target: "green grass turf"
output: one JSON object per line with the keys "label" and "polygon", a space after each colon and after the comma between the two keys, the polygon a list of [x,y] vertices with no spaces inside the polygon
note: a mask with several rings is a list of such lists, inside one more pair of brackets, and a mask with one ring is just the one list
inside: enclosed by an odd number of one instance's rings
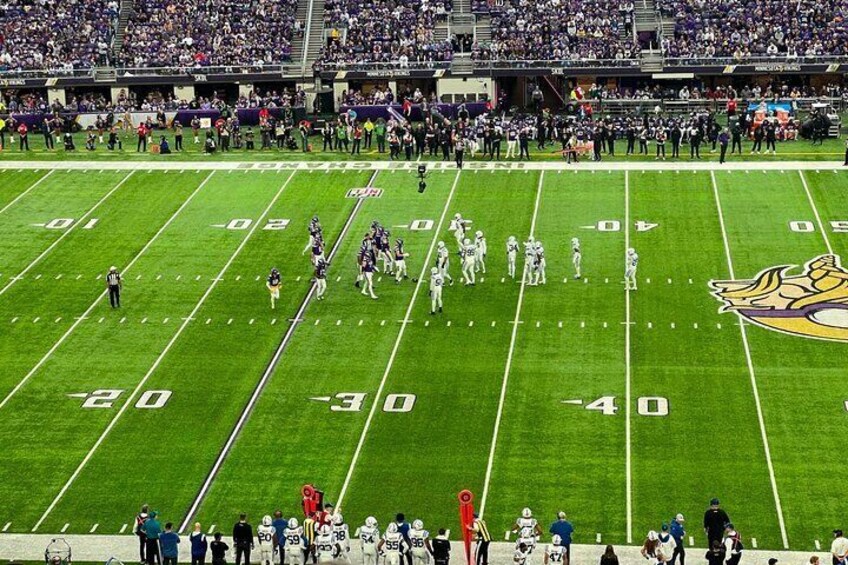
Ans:
{"label": "green grass turf", "polygon": [[[371,513],[385,523],[396,510],[457,531],[456,492],[469,487],[481,501],[507,358],[513,353],[485,508],[491,531],[499,538],[526,504],[546,523],[561,508],[577,525],[576,541],[635,542],[680,511],[689,517],[689,533],[703,545],[698,519],[710,496],[719,496],[742,533],[763,548],[783,545],[742,337],[734,314],[720,314],[707,283],[730,275],[716,196],[718,192],[735,276],[744,279],[777,264],[801,264],[821,253],[848,253],[845,233],[835,233],[828,222],[848,219],[848,179],[844,172],[805,172],[812,204],[798,172],[718,171],[714,179],[708,171],[435,172],[424,195],[416,193],[414,173],[383,171],[373,181],[385,194],[362,203],[330,269],[327,301],[312,302],[195,518],[207,525],[228,523],[243,509],[256,518],[277,507],[296,513],[300,485],[314,481],[336,502],[355,458],[342,505],[348,521],[355,524]],[[13,531],[30,531],[107,428],[107,434],[38,530],[85,533],[97,522],[99,533],[117,533],[144,501],[175,522],[182,520],[310,286],[305,224],[319,214],[332,245],[355,207],[346,190],[367,185],[371,172],[136,172],[92,213],[99,223],[91,230],[76,227],[0,297],[0,390],[6,397],[101,293],[104,268],[131,262],[191,194],[195,195],[127,271],[123,310],[113,312],[103,300],[0,409],[0,440],[5,462],[0,468],[0,506]],[[841,364],[843,344],[784,335],[748,324],[746,332],[790,548],[809,549],[840,521],[841,438],[847,395]],[[430,317],[426,284],[379,280],[374,302],[353,289],[355,249],[374,218],[406,240],[411,276],[418,277],[436,240],[457,248],[446,222],[457,211],[486,233],[489,244],[486,279],[473,287],[460,286],[458,258],[451,257],[456,286],[445,288],[445,314]],[[3,285],[65,233],[30,225],[84,214],[128,173],[55,171],[1,215]],[[548,252],[548,285],[525,288],[511,348],[521,285],[506,278],[506,236],[526,238],[532,226]],[[627,240],[640,252],[639,290],[630,296],[630,321],[620,278]],[[110,423],[135,389],[173,391],[164,409],[126,408],[111,428]],[[46,173],[5,171],[0,195],[9,203]],[[98,389],[123,390],[111,408],[82,409],[83,399],[65,395]],[[626,359],[629,328],[632,527],[628,533]],[[270,310],[263,279],[272,264],[283,273],[283,294],[275,312]],[[570,238],[581,237],[585,282],[571,279]],[[668,416],[641,415],[639,397],[667,398]],[[383,410],[387,394],[415,395],[414,407],[406,413]],[[239,217],[261,222],[254,232],[211,227]],[[615,397],[615,415],[585,408],[604,395]],[[346,412],[340,393],[364,393],[363,405]],[[292,221],[284,231],[261,229],[268,218]],[[202,304],[165,356],[161,355],[200,300]],[[810,233],[791,232],[789,221],[813,221]],[[412,230],[413,220],[433,220],[432,229]],[[817,224],[813,204],[823,220],[827,242]],[[659,224],[640,232],[637,221]]]}
{"label": "green grass turf", "polygon": [[[141,161],[282,161],[388,160],[388,153],[378,154],[375,143],[370,150],[362,149],[361,155],[353,156],[341,151],[329,150],[324,152],[321,135],[316,135],[309,138],[314,150],[306,153],[300,150],[277,149],[248,151],[242,148],[223,153],[219,151],[212,156],[203,154],[203,144],[193,144],[191,137],[186,135],[185,151],[164,155],[136,152],[137,137],[134,132],[122,136],[124,149],[109,151],[104,144],[98,144],[94,151],[85,150],[85,134],[79,133],[75,135],[77,151],[67,152],[58,143],[55,150],[45,150],[42,135],[30,135],[31,152],[20,152],[17,144],[9,146],[0,153],[0,160],[29,160],[62,161],[66,160]],[[844,141],[840,139],[828,139],[821,145],[813,145],[806,140],[777,143],[777,155],[750,155],[751,142],[744,142],[744,153],[740,156],[730,156],[730,160],[761,161],[784,160],[841,160],[844,155]],[[625,156],[626,140],[617,140],[615,157],[604,156],[604,160],[619,161],[654,161],[655,147],[653,142],[649,143],[649,156]],[[530,154],[533,159],[552,160],[562,160],[560,144],[549,144],[545,150],[538,151],[535,142],[531,142]],[[718,161],[718,153],[710,153],[706,144],[700,154],[705,161]],[[688,144],[681,148],[682,161],[688,161]],[[165,133],[173,149],[173,132],[169,130]],[[441,160],[441,157],[424,157],[424,161]],[[502,156],[506,150],[505,141],[502,145]],[[670,143],[666,150],[671,153]]]}

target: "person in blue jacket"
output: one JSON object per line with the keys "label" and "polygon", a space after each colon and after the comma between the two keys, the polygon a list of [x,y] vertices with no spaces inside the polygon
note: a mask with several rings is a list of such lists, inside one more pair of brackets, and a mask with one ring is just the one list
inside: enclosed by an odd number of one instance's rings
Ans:
{"label": "person in blue jacket", "polygon": [[570,546],[572,542],[572,535],[574,531],[574,527],[567,519],[565,512],[560,511],[557,516],[557,520],[550,525],[549,532],[553,535],[559,535],[562,541],[561,544],[565,548],[566,554],[570,560]]}
{"label": "person in blue jacket", "polygon": [[676,561],[679,556],[680,561],[680,565],[685,565],[685,557],[684,538],[686,533],[683,525],[685,521],[683,514],[678,513],[674,519],[670,524],[670,535],[674,538],[676,545],[673,555],[670,562],[670,565],[676,565]]}

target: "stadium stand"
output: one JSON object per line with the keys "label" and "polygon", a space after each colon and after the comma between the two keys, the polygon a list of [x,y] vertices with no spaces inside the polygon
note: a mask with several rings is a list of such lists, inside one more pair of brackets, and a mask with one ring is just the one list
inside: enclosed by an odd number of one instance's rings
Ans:
{"label": "stadium stand", "polygon": [[739,62],[755,56],[786,57],[792,59],[843,56],[848,52],[848,30],[845,19],[848,8],[843,0],[834,0],[789,2],[782,0],[769,0],[753,2],[738,0],[672,0],[660,6],[664,15],[673,17],[675,21],[673,37],[663,37],[663,51],[667,57],[673,58],[701,60],[716,57],[729,57]]}
{"label": "stadium stand", "polygon": [[7,0],[0,8],[0,71],[13,70],[48,69],[57,74],[62,74],[78,69],[87,69],[107,61],[118,14],[118,3],[114,0],[77,0],[32,2],[25,0]]}
{"label": "stadium stand", "polygon": [[401,68],[408,67],[412,64],[430,64],[450,61],[452,57],[452,46],[449,40],[439,41],[435,38],[434,30],[437,19],[445,17],[452,9],[451,0],[372,0],[364,2],[357,0],[328,0],[325,4],[324,20],[325,28],[331,30],[331,39],[320,55],[320,66],[349,66],[365,63],[394,63]]}
{"label": "stadium stand", "polygon": [[192,67],[242,65],[256,67],[288,61],[291,57],[291,41],[296,29],[297,0],[252,0],[248,2],[233,0],[134,0],[134,17],[129,20],[122,49],[117,58],[119,65],[126,67]]}

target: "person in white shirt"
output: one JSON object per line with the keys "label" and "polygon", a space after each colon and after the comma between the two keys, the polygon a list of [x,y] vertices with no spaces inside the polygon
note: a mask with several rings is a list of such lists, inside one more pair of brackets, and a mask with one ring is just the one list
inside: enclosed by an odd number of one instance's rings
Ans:
{"label": "person in white shirt", "polygon": [[486,273],[485,259],[487,254],[487,244],[483,232],[478,230],[475,235],[475,272],[479,272]]}
{"label": "person in white shirt", "polygon": [[639,257],[634,248],[632,247],[627,250],[625,262],[625,290],[637,290],[636,272],[637,270]]}
{"label": "person in white shirt", "polygon": [[670,534],[668,524],[664,523],[658,537],[657,557],[658,563],[664,564],[670,562],[677,546],[675,539]]}
{"label": "person in white shirt", "polygon": [[263,516],[261,524],[257,528],[257,534],[256,534],[260,552],[260,560],[263,565],[273,565],[274,557],[275,550],[278,545],[276,530],[272,523],[272,519],[270,515]]}
{"label": "person in white shirt", "polygon": [[365,521],[365,524],[357,529],[354,534],[360,541],[364,565],[377,565],[378,555],[377,545],[380,538],[380,534],[377,521],[374,517],[369,516]]}
{"label": "person in white shirt", "polygon": [[467,238],[463,240],[463,247],[461,251],[463,256],[462,265],[462,273],[466,286],[471,285],[475,285],[476,279],[475,271],[476,257],[476,246]]}
{"label": "person in white shirt", "polygon": [[510,236],[507,242],[506,248],[507,252],[508,274],[511,278],[515,278],[516,265],[517,253],[519,248],[515,236]]}
{"label": "person in white shirt", "polygon": [[838,529],[833,531],[834,539],[831,545],[831,551],[833,558],[833,564],[845,565],[848,561],[848,538],[845,538],[842,530]]}
{"label": "person in white shirt", "polygon": [[572,251],[572,261],[575,271],[574,279],[580,279],[581,277],[582,256],[580,244],[579,239],[575,237],[571,239]]}
{"label": "person in white shirt", "polygon": [[743,550],[744,548],[741,540],[741,536],[731,522],[725,525],[725,533],[723,543],[725,548],[726,562],[725,560],[726,565],[738,565],[741,559]]}

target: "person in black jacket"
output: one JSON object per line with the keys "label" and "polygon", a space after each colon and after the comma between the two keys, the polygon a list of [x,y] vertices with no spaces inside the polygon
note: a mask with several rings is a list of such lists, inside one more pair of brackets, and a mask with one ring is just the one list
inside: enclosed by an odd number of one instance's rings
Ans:
{"label": "person in black jacket", "polygon": [[239,521],[234,525],[232,534],[235,551],[235,561],[236,565],[241,565],[243,557],[244,561],[244,565],[249,565],[250,561],[250,554],[253,547],[253,531],[252,527],[247,521],[247,515],[243,513],[239,516]]}
{"label": "person in black jacket", "polygon": [[705,557],[709,565],[724,565],[725,553],[725,549],[719,540],[714,540],[711,544],[710,549],[706,553]]}
{"label": "person in black jacket", "polygon": [[680,158],[680,148],[682,137],[682,131],[679,125],[675,123],[671,130],[670,136],[672,143],[672,158]]}
{"label": "person in black jacket", "polygon": [[612,545],[607,545],[604,554],[601,556],[599,565],[619,565],[619,559],[615,553]]}
{"label": "person in black jacket", "polygon": [[758,125],[760,126],[754,129],[753,136],[753,143],[752,147],[751,154],[757,153],[758,155],[762,149],[762,141],[764,137],[764,129],[762,124]]}
{"label": "person in black jacket", "polygon": [[214,539],[209,546],[212,557],[212,565],[226,565],[226,553],[229,549],[229,547],[226,543],[222,541],[222,535],[219,531],[214,534]]}
{"label": "person in black jacket", "polygon": [[770,151],[774,154],[776,154],[776,127],[773,122],[769,121],[765,127],[766,153]]}
{"label": "person in black jacket", "polygon": [[738,123],[733,125],[731,132],[732,143],[731,144],[731,155],[737,152],[741,155],[742,151],[741,139],[742,133],[742,126]]}
{"label": "person in black jacket", "polygon": [[448,565],[450,560],[450,555],[451,547],[450,542],[447,538],[445,528],[440,528],[437,536],[433,539],[432,544],[433,556],[435,565]]}
{"label": "person in black jacket", "polygon": [[632,125],[628,125],[626,131],[627,147],[626,151],[626,155],[630,155],[634,154],[635,147],[636,133],[635,129]]}
{"label": "person in black jacket", "polygon": [[730,521],[728,514],[721,508],[719,499],[713,498],[710,502],[710,506],[705,513],[703,523],[704,530],[709,542],[709,547],[712,547],[714,541],[722,542],[724,535],[725,527]]}

